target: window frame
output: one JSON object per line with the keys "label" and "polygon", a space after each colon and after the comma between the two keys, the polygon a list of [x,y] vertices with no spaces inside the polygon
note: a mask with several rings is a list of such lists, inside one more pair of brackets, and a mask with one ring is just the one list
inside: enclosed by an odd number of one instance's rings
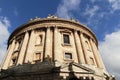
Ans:
{"label": "window frame", "polygon": [[[64,52],[64,60],[67,61],[72,61],[73,59],[73,54],[70,52]],[[70,54],[71,58],[66,58],[66,54]]]}
{"label": "window frame", "polygon": [[[36,62],[34,63],[38,62],[42,62],[42,56],[43,56],[41,51],[38,51],[34,53],[33,62]],[[40,59],[36,59],[36,54],[40,54],[40,58],[39,56]]]}
{"label": "window frame", "polygon": [[93,57],[90,57],[90,59],[91,65],[95,65],[95,62]]}
{"label": "window frame", "polygon": [[70,38],[68,34],[63,34],[63,40],[64,44],[70,44]]}
{"label": "window frame", "polygon": [[86,49],[88,49],[86,50],[91,52],[92,51],[91,48],[89,41],[88,42],[86,39],[85,44],[87,47]]}
{"label": "window frame", "polygon": [[[40,34],[38,35],[37,35],[35,39],[36,39],[35,42],[35,46],[38,46],[42,45],[43,41],[43,36],[44,35]],[[40,44],[37,44],[37,39],[38,37],[41,38]]]}
{"label": "window frame", "polygon": [[[11,57],[12,63],[12,65],[16,65],[18,56],[18,52],[17,51],[13,53]],[[13,61],[14,60],[16,61]]]}
{"label": "window frame", "polygon": [[[71,46],[71,37],[70,33],[64,32],[62,34],[62,45],[67,46]],[[68,41],[69,39],[69,43],[65,43],[64,40],[64,35],[68,35],[68,39],[69,37]]]}

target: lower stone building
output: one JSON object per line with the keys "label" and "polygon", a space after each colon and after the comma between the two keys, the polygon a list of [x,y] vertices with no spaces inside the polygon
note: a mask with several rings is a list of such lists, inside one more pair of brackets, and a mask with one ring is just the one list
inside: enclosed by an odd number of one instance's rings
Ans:
{"label": "lower stone building", "polygon": [[36,18],[32,20],[32,19],[27,23],[22,25],[15,30],[10,36],[8,42],[8,48],[6,54],[6,55],[1,66],[0,76],[0,80],[114,80],[116,79],[107,72],[100,55],[99,52],[98,47],[98,43],[95,35],[89,28],[75,20],[71,19],[72,20],[61,19],[54,15],[52,16],[49,15],[47,18],[43,18],[43,19],[36,17]]}

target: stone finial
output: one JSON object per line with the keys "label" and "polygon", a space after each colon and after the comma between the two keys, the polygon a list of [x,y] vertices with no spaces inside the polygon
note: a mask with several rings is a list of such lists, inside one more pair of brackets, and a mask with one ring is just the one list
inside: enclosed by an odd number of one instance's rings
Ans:
{"label": "stone finial", "polygon": [[52,15],[48,14],[47,18],[58,18],[56,14],[54,15]]}
{"label": "stone finial", "polygon": [[75,21],[75,20],[72,16],[71,21]]}
{"label": "stone finial", "polygon": [[59,17],[55,14],[54,16],[53,14],[53,18],[57,18]]}
{"label": "stone finial", "polygon": [[69,20],[76,22],[77,22],[79,21],[73,18],[72,18]]}
{"label": "stone finial", "polygon": [[40,20],[40,19],[37,15],[34,20]]}
{"label": "stone finial", "polygon": [[30,22],[31,21],[34,19],[30,18]]}
{"label": "stone finial", "polygon": [[47,18],[51,18],[51,16],[52,15],[48,14]]}
{"label": "stone finial", "polygon": [[38,16],[36,16],[35,19],[38,19]]}

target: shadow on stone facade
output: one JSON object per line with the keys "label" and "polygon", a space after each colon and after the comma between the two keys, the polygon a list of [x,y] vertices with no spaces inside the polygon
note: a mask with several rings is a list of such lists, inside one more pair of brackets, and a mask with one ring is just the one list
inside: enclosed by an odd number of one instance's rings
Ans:
{"label": "shadow on stone facade", "polygon": [[81,80],[79,79],[75,76],[72,66],[72,63],[70,63],[68,68],[69,72],[69,76],[65,79],[68,80]]}
{"label": "shadow on stone facade", "polygon": [[[12,67],[6,70],[1,70],[0,73],[0,80],[94,80],[93,76],[91,79],[88,77],[83,78],[83,76],[79,77],[75,75],[75,73],[73,69],[73,64],[76,64],[72,62],[68,64],[68,73],[67,71],[68,76],[66,78],[62,78],[64,77],[60,75],[61,71],[61,67],[55,67],[55,65],[53,61],[52,63],[49,57],[48,59],[46,59],[42,62],[38,62],[34,64],[29,63],[25,63],[21,65],[16,66],[12,66]],[[116,80],[114,79],[110,79],[106,78],[106,80]]]}
{"label": "shadow on stone facade", "polygon": [[60,69],[60,67],[55,67],[54,64],[55,63],[53,63],[48,59],[47,59],[43,62],[38,62],[34,64],[28,63],[24,63],[23,65],[13,66],[10,68],[6,70],[1,70],[0,73],[0,80],[55,80],[53,79],[59,80],[63,80],[63,77],[59,75]]}

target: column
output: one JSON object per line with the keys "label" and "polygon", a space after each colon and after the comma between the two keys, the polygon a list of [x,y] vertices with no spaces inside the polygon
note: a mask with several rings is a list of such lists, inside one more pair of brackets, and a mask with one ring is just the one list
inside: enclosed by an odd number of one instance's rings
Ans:
{"label": "column", "polygon": [[61,51],[61,46],[60,48],[61,44],[61,38],[59,34],[58,35],[58,30],[56,26],[54,29],[54,57],[55,65],[58,66],[60,65],[58,61],[62,60],[61,59],[61,55],[63,55],[63,53]]}
{"label": "column", "polygon": [[10,52],[11,44],[9,44],[9,46],[5,55],[3,59],[0,67],[1,67],[1,70],[7,58],[8,54],[9,50]]}
{"label": "column", "polygon": [[83,50],[85,59],[87,64],[90,64],[89,60],[89,56],[87,54],[86,47],[85,49],[85,44],[84,40],[83,33],[80,33],[80,37]]}
{"label": "column", "polygon": [[45,43],[45,58],[49,58],[50,56],[51,49],[50,42],[50,27],[47,27],[46,34],[45,38],[46,36]]}
{"label": "column", "polygon": [[33,30],[31,30],[31,35],[30,36],[28,45],[26,54],[25,59],[25,63],[31,62],[30,63],[33,61],[34,48],[35,44],[35,31]]}
{"label": "column", "polygon": [[25,52],[27,48],[27,44],[29,39],[29,34],[30,33],[26,32],[24,38],[21,49],[19,53],[17,64],[22,64],[25,56]]}
{"label": "column", "polygon": [[9,66],[9,62],[10,64],[12,54],[14,50],[15,44],[15,38],[14,38],[10,47],[10,50],[8,49],[7,55],[4,62],[3,61],[2,69],[7,69]]}
{"label": "column", "polygon": [[81,61],[78,61],[82,64],[86,63],[85,62],[82,50],[81,43],[80,44],[81,41],[76,30],[74,32],[76,47],[78,55],[78,59]]}
{"label": "column", "polygon": [[100,63],[97,56],[96,55],[95,49],[93,45],[92,39],[90,37],[90,43],[92,50],[94,57],[98,68],[99,66],[100,68]]}
{"label": "column", "polygon": [[57,28],[55,26],[54,31],[54,59],[56,62],[57,58],[57,51],[58,53],[57,48],[58,46],[57,45],[58,41],[57,43]]}
{"label": "column", "polygon": [[100,68],[104,68],[105,70],[105,66],[104,65],[101,57],[97,47],[95,43],[92,41],[92,44],[94,48],[95,54],[95,56],[98,60]]}

